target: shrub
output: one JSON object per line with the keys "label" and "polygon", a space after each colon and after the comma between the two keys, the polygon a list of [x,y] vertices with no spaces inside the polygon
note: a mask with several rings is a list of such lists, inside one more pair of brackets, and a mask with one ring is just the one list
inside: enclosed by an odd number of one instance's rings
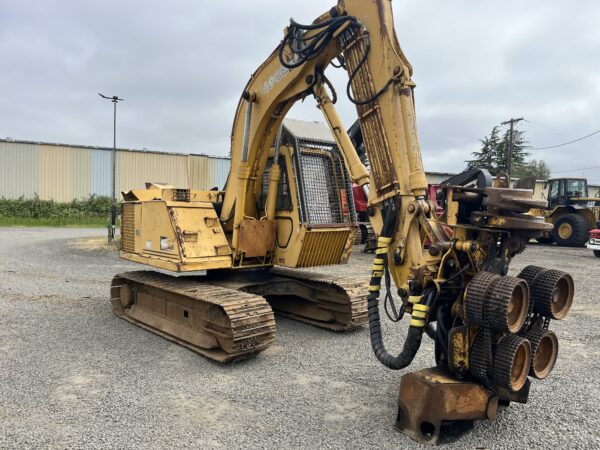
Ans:
{"label": "shrub", "polygon": [[79,218],[105,218],[109,216],[111,209],[111,198],[102,196],[92,196],[85,200],[76,200],[66,203],[55,202],[54,200],[42,200],[37,196],[31,199],[23,199],[25,198],[14,199],[0,198],[0,217],[15,217],[39,219],[56,219]]}

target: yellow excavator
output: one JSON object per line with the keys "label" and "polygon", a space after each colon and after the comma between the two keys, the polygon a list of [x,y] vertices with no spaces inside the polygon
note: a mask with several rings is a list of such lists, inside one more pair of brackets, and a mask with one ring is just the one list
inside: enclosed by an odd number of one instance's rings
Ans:
{"label": "yellow excavator", "polygon": [[[574,288],[570,274],[529,265],[516,277],[507,275],[511,259],[523,250],[527,241],[550,229],[543,218],[527,213],[546,204],[533,199],[531,190],[509,188],[508,178],[502,174],[493,179],[484,170],[470,173],[453,185],[443,186],[444,217],[438,219],[435,206],[426,198],[427,186],[417,134],[411,66],[401,50],[395,33],[390,0],[339,0],[337,5],[306,26],[291,20],[281,43],[250,78],[238,104],[231,137],[231,170],[224,191],[198,191],[155,184],[123,194],[121,257],[159,270],[123,273],[114,278],[110,294],[116,315],[222,363],[253,355],[267,348],[275,336],[274,311],[319,326],[340,332],[367,324],[375,358],[394,371],[408,367],[417,353],[424,333],[435,341],[436,367],[406,374],[401,379],[396,427],[421,443],[437,443],[444,424],[454,421],[492,418],[512,401],[526,403],[531,379],[544,379],[555,365],[559,342],[549,326],[552,319],[564,319],[572,304]],[[334,210],[351,192],[350,184],[369,185],[369,216],[378,239],[369,281],[306,272],[300,268],[344,263],[349,257],[355,230],[345,208]],[[337,153],[314,142],[301,142],[282,127],[282,121],[295,102],[312,96],[335,137]],[[348,72],[346,95],[355,106],[370,169],[364,167],[335,109],[336,91],[324,73],[332,65]],[[402,351],[394,356],[385,348],[380,321],[380,304],[396,322],[406,316],[409,323]]]}

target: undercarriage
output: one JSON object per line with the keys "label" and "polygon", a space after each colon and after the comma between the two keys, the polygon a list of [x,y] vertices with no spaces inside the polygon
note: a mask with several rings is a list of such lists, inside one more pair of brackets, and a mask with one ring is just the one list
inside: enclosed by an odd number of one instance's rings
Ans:
{"label": "undercarriage", "polygon": [[185,276],[175,277],[152,271],[129,272],[117,275],[113,280],[111,290],[111,301],[116,315],[218,362],[226,362],[242,359],[263,351],[273,342],[275,335],[275,323],[274,312],[323,328],[335,331],[350,331],[367,323],[366,283],[355,279],[280,269],[237,272],[228,270],[211,272],[205,276]]}

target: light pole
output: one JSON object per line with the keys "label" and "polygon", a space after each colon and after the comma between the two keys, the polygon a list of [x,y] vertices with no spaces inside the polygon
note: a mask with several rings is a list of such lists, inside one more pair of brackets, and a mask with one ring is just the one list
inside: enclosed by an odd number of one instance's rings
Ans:
{"label": "light pole", "polygon": [[105,99],[111,100],[114,106],[113,125],[113,141],[112,164],[112,174],[111,178],[112,194],[111,221],[111,225],[108,230],[108,242],[110,242],[114,239],[116,227],[116,190],[115,186],[116,182],[116,112],[117,102],[125,100],[116,96],[111,97],[98,93],[99,96]]}

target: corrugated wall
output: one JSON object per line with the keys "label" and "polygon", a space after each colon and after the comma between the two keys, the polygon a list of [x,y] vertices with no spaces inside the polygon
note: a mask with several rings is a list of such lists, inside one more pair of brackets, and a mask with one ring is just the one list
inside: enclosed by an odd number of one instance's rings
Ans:
{"label": "corrugated wall", "polygon": [[215,172],[214,170],[215,178],[214,183],[220,190],[224,190],[231,164],[230,159],[214,159],[215,163]]}
{"label": "corrugated wall", "polygon": [[75,199],[86,198],[91,195],[91,154],[90,150],[64,146],[40,145],[39,169],[40,173],[40,190],[39,195],[41,199],[65,202]]}
{"label": "corrugated wall", "polygon": [[426,179],[429,185],[430,184],[438,184],[444,181],[452,176],[452,174],[444,173],[426,173]]}
{"label": "corrugated wall", "polygon": [[211,158],[196,156],[190,156],[190,183],[189,187],[193,189],[209,189],[214,186],[215,174],[215,159]]}
{"label": "corrugated wall", "polygon": [[98,196],[109,196],[112,194],[111,183],[112,159],[112,152],[110,151],[98,149],[90,150],[91,154],[91,194]]}
{"label": "corrugated wall", "polygon": [[0,142],[0,197],[9,198],[31,198],[40,193],[40,185],[39,180],[40,176],[39,169],[40,165],[39,156],[39,145],[33,144],[25,144],[9,142]]}
{"label": "corrugated wall", "polygon": [[[81,199],[94,195],[110,196],[111,190],[112,150],[24,142],[0,141],[0,197],[9,198],[33,198],[36,194],[43,199],[53,199],[57,201],[69,201],[75,198]],[[131,189],[144,187],[145,182],[164,182],[181,188],[208,189],[215,187],[224,189],[230,167],[230,159],[195,155],[167,154],[162,153],[118,150],[117,155],[117,194]],[[449,174],[427,173],[428,183],[438,183],[447,178]],[[544,192],[542,183],[537,183],[535,191],[535,198],[543,198]],[[600,186],[589,185],[590,196],[597,196]]]}
{"label": "corrugated wall", "polygon": [[170,184],[176,187],[187,188],[189,185],[188,162],[189,157],[186,155],[171,155],[146,152],[135,152],[119,151],[117,154],[117,186],[118,192],[127,191],[133,189],[143,188],[146,182],[153,182]]}

